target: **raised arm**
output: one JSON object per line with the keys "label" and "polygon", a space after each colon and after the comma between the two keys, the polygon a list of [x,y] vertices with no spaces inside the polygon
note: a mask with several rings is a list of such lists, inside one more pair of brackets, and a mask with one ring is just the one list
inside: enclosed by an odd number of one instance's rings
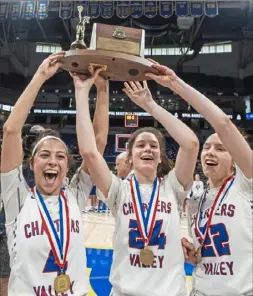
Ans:
{"label": "raised arm", "polygon": [[[103,155],[107,142],[108,133],[109,127],[109,81],[98,75],[96,78],[94,83],[97,89],[97,96],[95,112],[93,120],[93,127],[95,135],[96,143],[98,151]],[[88,170],[84,160],[83,161],[81,167],[86,172],[88,172]]]}
{"label": "raised arm", "polygon": [[182,185],[186,188],[192,180],[192,178],[196,164],[199,146],[198,140],[196,136],[190,128],[156,103],[153,99],[151,94],[148,88],[146,80],[144,81],[143,86],[138,82],[124,83],[125,87],[124,91],[132,101],[142,108],[160,122],[174,140],[179,144],[180,148],[177,157],[175,166],[175,170],[177,178]]}
{"label": "raised arm", "polygon": [[4,173],[8,172],[18,167],[22,163],[23,159],[22,141],[21,136],[21,132],[29,113],[32,106],[41,87],[45,81],[55,74],[58,69],[60,64],[58,61],[60,59],[64,56],[63,52],[54,54],[45,59],[36,72],[31,81],[25,90],[17,101],[13,109],[3,127],[3,140],[2,144],[1,167],[1,172]]}
{"label": "raised arm", "polygon": [[223,144],[226,149],[240,168],[246,177],[250,179],[253,178],[253,153],[250,147],[242,135],[237,128],[223,111],[205,96],[179,78],[172,70],[155,62],[153,66],[159,71],[160,75],[156,75],[149,73],[145,75],[153,79],[158,83],[166,87],[168,87],[182,97],[186,101],[207,120],[217,133]]}
{"label": "raised arm", "polygon": [[101,69],[96,70],[92,77],[85,80],[81,80],[81,78],[74,74],[73,75],[74,83],[75,87],[76,109],[76,128],[78,141],[79,151],[89,171],[91,177],[93,181],[103,194],[105,196],[107,196],[112,180],[111,173],[102,155],[98,150],[91,120],[90,115],[88,99],[90,89],[94,82]]}
{"label": "raised arm", "polygon": [[99,152],[103,155],[107,142],[109,127],[109,81],[104,79],[100,76],[98,76],[95,81],[95,85],[97,89],[97,99],[95,112],[93,122],[93,127],[95,135],[97,147]]}

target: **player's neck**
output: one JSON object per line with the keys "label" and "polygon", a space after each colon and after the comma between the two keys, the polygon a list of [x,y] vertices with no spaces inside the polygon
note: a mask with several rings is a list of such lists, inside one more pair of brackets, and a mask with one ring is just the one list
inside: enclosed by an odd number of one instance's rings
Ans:
{"label": "player's neck", "polygon": [[153,184],[154,181],[157,175],[156,176],[156,172],[153,173],[153,175],[150,171],[148,172],[142,172],[135,170],[134,169],[134,173],[137,180],[139,184]]}
{"label": "player's neck", "polygon": [[230,175],[227,175],[226,177],[215,179],[217,178],[213,179],[209,178],[208,185],[209,183],[209,188],[218,188],[222,186],[222,185],[225,181]]}
{"label": "player's neck", "polygon": [[51,193],[47,192],[42,188],[38,185],[36,183],[36,186],[38,190],[43,197],[52,196],[59,196],[60,192],[60,188],[58,189],[56,189],[52,192]]}

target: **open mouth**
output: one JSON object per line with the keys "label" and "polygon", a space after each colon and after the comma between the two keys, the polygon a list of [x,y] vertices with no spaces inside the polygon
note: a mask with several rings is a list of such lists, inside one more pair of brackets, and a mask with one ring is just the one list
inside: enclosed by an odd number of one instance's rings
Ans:
{"label": "open mouth", "polygon": [[205,163],[207,166],[212,166],[213,167],[218,165],[218,163],[212,160],[206,160]]}
{"label": "open mouth", "polygon": [[141,159],[142,160],[153,160],[153,157],[150,155],[146,156],[142,156]]}
{"label": "open mouth", "polygon": [[51,184],[54,183],[54,182],[56,179],[58,175],[58,172],[50,170],[48,170],[44,172],[44,176],[47,182]]}

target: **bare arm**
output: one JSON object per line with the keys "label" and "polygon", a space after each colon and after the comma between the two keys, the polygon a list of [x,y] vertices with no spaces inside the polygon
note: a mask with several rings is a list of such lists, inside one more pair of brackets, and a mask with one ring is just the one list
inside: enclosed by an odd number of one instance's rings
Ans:
{"label": "bare arm", "polygon": [[186,188],[189,183],[191,182],[194,171],[196,164],[198,151],[199,147],[199,143],[197,138],[190,128],[156,103],[153,99],[145,81],[144,84],[144,89],[139,82],[135,83],[125,83],[125,92],[130,98],[134,102],[155,118],[156,120],[160,122],[174,140],[179,144],[180,148],[177,157],[175,166],[175,170],[177,178],[182,185]]}
{"label": "bare arm", "polygon": [[253,178],[253,153],[245,139],[236,127],[223,111],[210,100],[202,94],[193,88],[178,77],[176,75],[172,70],[164,66],[157,64],[152,65],[161,73],[160,75],[148,74],[146,75],[160,84],[169,88],[178,94],[206,119],[214,129],[220,138],[224,146],[247,178]]}
{"label": "bare arm", "polygon": [[109,129],[109,81],[106,81],[101,77],[100,76],[96,79],[95,84],[97,88],[97,97],[96,108],[93,121],[93,127],[96,139],[97,147],[99,152],[103,155],[107,142],[108,133]]}
{"label": "bare arm", "polygon": [[57,60],[63,57],[65,55],[62,53],[51,55],[51,56],[44,60],[29,84],[16,103],[12,111],[4,125],[3,130],[3,141],[2,148],[1,167],[1,171],[4,173],[8,172],[18,167],[22,163],[23,159],[22,141],[21,136],[21,132],[29,113],[31,108],[33,105],[40,88],[46,80],[50,78],[58,70],[59,66]]}
{"label": "bare arm", "polygon": [[[109,127],[109,81],[107,81],[103,78],[101,76],[97,76],[96,81],[95,79],[95,84],[97,88],[97,96],[96,107],[93,122],[93,127],[95,135],[96,143],[98,151],[103,155],[107,142],[108,133]],[[88,173],[88,170],[84,160],[81,166],[84,171]]]}
{"label": "bare arm", "polygon": [[92,85],[97,75],[99,74],[100,70],[97,70],[92,76],[92,77],[84,81],[81,80],[77,75],[73,75],[75,87],[76,109],[77,109],[76,118],[76,127],[79,149],[80,153],[83,158],[86,165],[89,171],[91,177],[93,181],[103,194],[105,196],[109,195],[108,194],[112,179],[110,171],[103,157],[98,150],[95,137],[93,128],[90,116],[88,98],[89,92]]}

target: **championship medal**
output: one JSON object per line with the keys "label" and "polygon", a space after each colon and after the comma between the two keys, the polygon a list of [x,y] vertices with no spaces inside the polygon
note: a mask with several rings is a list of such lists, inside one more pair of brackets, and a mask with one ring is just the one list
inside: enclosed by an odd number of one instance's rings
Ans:
{"label": "championship medal", "polygon": [[152,265],[154,260],[154,255],[152,251],[152,250],[147,247],[146,247],[140,251],[140,259],[141,263],[147,266],[150,265]]}
{"label": "championship medal", "polygon": [[55,260],[55,262],[59,268],[59,273],[55,279],[54,286],[56,293],[64,293],[70,289],[70,278],[65,272],[66,265],[67,261],[67,256],[70,240],[70,225],[69,210],[67,200],[62,189],[58,197],[59,203],[59,218],[60,224],[59,235],[57,232],[56,228],[52,219],[49,213],[43,198],[36,187],[31,189],[33,195],[36,199],[42,221],[42,225],[48,238]]}
{"label": "championship medal", "polygon": [[67,275],[65,274],[61,274],[57,276],[54,282],[54,288],[57,294],[58,293],[64,293],[69,290],[70,286],[70,277]]}
{"label": "championship medal", "polygon": [[140,260],[142,264],[147,266],[153,264],[154,259],[154,255],[152,250],[148,246],[150,240],[152,235],[155,223],[155,219],[157,211],[158,202],[159,198],[160,180],[157,178],[154,180],[152,192],[146,216],[145,215],[138,182],[134,175],[130,180],[131,192],[133,203],[134,209],[136,216],[139,231],[144,242],[144,248],[140,252]]}

